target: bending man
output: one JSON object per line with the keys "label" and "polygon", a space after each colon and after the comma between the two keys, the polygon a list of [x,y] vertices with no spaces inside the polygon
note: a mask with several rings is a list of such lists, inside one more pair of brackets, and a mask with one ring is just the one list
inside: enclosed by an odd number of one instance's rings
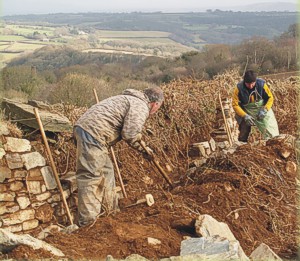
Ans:
{"label": "bending man", "polygon": [[262,134],[264,139],[271,138],[280,134],[279,133],[277,122],[275,116],[271,107],[272,107],[274,99],[272,94],[269,88],[263,79],[257,78],[256,73],[252,70],[246,71],[242,81],[238,83],[235,89],[234,89],[232,106],[236,113],[236,118],[239,125],[239,135],[238,140],[243,142],[247,142],[251,130],[251,126],[257,126],[259,130]]}
{"label": "bending man", "polygon": [[143,153],[143,148],[140,146],[141,134],[145,122],[149,116],[157,112],[163,101],[163,93],[161,89],[156,87],[146,89],[142,92],[134,89],[127,89],[122,94],[108,98],[94,105],[83,114],[75,124],[74,130],[74,134],[77,144],[77,150],[76,175],[78,186],[78,222],[80,226],[87,225],[95,220],[102,210],[108,213],[112,212],[118,208],[118,200],[115,191],[115,181],[113,165],[108,155],[108,148],[122,139],[126,141],[130,146]]}

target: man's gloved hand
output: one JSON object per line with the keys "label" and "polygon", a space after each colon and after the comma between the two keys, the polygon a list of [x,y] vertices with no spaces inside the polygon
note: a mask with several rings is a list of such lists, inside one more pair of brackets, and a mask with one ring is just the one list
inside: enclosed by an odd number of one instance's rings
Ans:
{"label": "man's gloved hand", "polygon": [[267,111],[263,106],[259,111],[257,115],[257,119],[259,120],[263,120],[265,117],[267,113]]}
{"label": "man's gloved hand", "polygon": [[248,126],[255,126],[255,119],[251,116],[247,114],[246,114],[244,118],[245,121]]}

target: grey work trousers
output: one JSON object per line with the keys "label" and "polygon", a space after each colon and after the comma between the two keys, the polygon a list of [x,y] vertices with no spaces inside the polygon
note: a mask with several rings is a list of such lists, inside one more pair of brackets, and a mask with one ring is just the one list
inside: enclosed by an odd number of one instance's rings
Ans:
{"label": "grey work trousers", "polygon": [[115,189],[115,181],[113,165],[108,155],[108,151],[106,147],[102,145],[90,135],[81,128],[76,126],[74,129],[74,135],[77,143],[76,164],[76,176],[78,187],[78,222],[79,226],[84,226],[94,221],[100,213],[102,211],[108,214],[118,209],[118,198]]}

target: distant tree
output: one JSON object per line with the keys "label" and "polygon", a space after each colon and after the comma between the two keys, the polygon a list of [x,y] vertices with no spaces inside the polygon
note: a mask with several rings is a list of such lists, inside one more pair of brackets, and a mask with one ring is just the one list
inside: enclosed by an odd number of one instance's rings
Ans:
{"label": "distant tree", "polygon": [[246,66],[247,64],[251,64],[256,67],[260,70],[262,69],[262,65],[265,61],[270,60],[271,62],[274,58],[274,53],[275,47],[274,42],[265,38],[261,37],[252,37],[251,39],[245,40],[239,45],[235,48],[233,49],[234,51],[234,55],[239,58],[238,59],[242,68]]}
{"label": "distant tree", "polygon": [[59,27],[55,28],[54,32],[52,33],[56,36],[61,36],[68,35],[69,33],[69,29],[67,27],[63,26],[64,27]]}
{"label": "distant tree", "polygon": [[98,84],[99,80],[86,75],[70,73],[70,74],[66,75],[62,80],[58,82],[56,87],[52,91],[49,97],[50,102],[54,103],[58,102],[62,102],[79,106],[91,106],[94,102],[93,88],[96,88]]}
{"label": "distant tree", "polygon": [[294,24],[290,25],[287,31],[282,34],[277,38],[275,38],[275,42],[276,44],[279,48],[279,52],[280,58],[277,63],[279,64],[278,66],[284,67],[288,69],[288,70],[293,69],[297,69],[298,63],[299,63],[298,59],[299,55],[299,24]]}
{"label": "distant tree", "polygon": [[1,72],[1,77],[4,91],[5,90],[14,90],[19,91],[25,93],[30,97],[34,94],[43,83],[43,82],[42,78],[37,75],[35,71],[35,68],[30,66],[18,66],[14,67],[4,68]]}

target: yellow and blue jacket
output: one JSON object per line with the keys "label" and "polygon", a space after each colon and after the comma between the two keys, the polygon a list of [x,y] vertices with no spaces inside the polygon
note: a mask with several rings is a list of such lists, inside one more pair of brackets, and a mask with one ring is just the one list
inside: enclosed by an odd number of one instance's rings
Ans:
{"label": "yellow and blue jacket", "polygon": [[246,114],[245,109],[244,111],[244,106],[250,103],[256,102],[262,99],[263,99],[264,103],[264,108],[269,111],[273,104],[274,99],[272,94],[269,88],[263,79],[257,78],[256,83],[253,89],[249,89],[245,86],[244,81],[239,82],[235,88],[234,90],[232,104],[234,110],[238,116],[244,117]]}

